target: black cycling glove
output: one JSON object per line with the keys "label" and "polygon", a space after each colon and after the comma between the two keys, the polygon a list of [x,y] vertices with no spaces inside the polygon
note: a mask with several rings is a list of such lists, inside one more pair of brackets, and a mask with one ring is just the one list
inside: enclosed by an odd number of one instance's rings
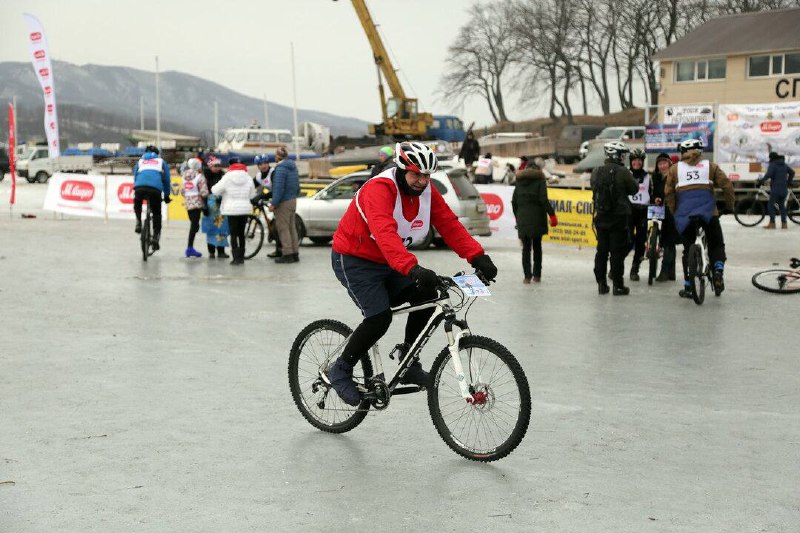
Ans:
{"label": "black cycling glove", "polygon": [[409,275],[418,288],[425,290],[435,289],[439,282],[438,275],[433,271],[416,264],[409,272]]}
{"label": "black cycling glove", "polygon": [[496,267],[488,255],[484,254],[473,259],[471,263],[472,266],[483,274],[487,280],[492,281],[495,279],[498,271]]}
{"label": "black cycling glove", "polygon": [[169,204],[172,200],[171,197],[168,196],[164,198],[164,202],[165,204]]}

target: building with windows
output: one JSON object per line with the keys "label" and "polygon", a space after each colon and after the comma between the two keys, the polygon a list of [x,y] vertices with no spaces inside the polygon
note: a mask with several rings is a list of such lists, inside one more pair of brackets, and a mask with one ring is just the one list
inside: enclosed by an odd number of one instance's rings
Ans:
{"label": "building with windows", "polygon": [[793,8],[719,17],[703,24],[652,57],[660,63],[660,87],[658,103],[662,111],[665,106],[700,104],[743,104],[793,102],[800,101],[800,8]]}

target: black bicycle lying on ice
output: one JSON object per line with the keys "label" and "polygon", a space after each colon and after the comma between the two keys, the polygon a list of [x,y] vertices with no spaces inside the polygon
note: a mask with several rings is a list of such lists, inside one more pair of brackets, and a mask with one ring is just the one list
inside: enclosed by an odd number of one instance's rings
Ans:
{"label": "black bicycle lying on ice", "polygon": [[[487,462],[505,457],[520,444],[528,428],[531,411],[531,399],[527,379],[519,363],[506,347],[489,338],[472,334],[466,321],[466,315],[477,297],[489,294],[484,284],[489,282],[478,275],[457,275],[453,278],[441,277],[437,298],[417,305],[403,305],[392,310],[393,316],[431,307],[437,308],[420,335],[399,362],[395,372],[387,381],[377,344],[355,364],[354,375],[363,398],[359,406],[352,407],[342,402],[323,375],[341,353],[353,329],[332,319],[317,320],[305,327],[297,336],[291,349],[288,368],[291,394],[302,415],[314,426],[326,432],[342,433],[353,429],[363,421],[371,408],[377,411],[386,409],[394,395],[420,392],[427,389],[414,386],[397,386],[407,369],[419,359],[420,353],[439,325],[444,324],[448,343],[432,363],[430,384],[427,390],[430,415],[439,435],[452,450],[468,459]],[[395,348],[389,358],[402,351]],[[460,320],[456,314],[462,310],[464,316]]]}

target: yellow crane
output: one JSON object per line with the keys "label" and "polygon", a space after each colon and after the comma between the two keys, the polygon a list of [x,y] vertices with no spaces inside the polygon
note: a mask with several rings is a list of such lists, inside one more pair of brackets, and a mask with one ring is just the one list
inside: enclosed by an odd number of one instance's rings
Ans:
{"label": "yellow crane", "polygon": [[[371,134],[380,135],[387,135],[397,138],[411,137],[416,138],[425,138],[428,128],[433,122],[433,116],[429,113],[419,112],[417,99],[407,97],[376,28],[366,4],[365,0],[351,0],[372,49],[375,63],[377,68],[379,85],[378,87],[382,114],[383,123],[370,125],[369,130]],[[385,93],[383,82],[385,78],[392,96],[387,99]]]}

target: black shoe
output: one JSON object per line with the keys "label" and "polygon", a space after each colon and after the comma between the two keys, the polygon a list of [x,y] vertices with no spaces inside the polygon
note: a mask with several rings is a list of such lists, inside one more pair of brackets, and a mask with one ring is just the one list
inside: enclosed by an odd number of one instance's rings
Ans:
{"label": "black shoe", "polygon": [[609,285],[605,283],[602,283],[598,284],[598,291],[600,295],[608,294],[610,291]]}
{"label": "black shoe", "polygon": [[328,381],[339,396],[346,404],[353,406],[358,406],[361,401],[361,396],[353,379],[353,366],[346,362],[339,357],[326,372],[326,376]]}
{"label": "black shoe", "polygon": [[137,221],[135,227],[135,233],[140,234],[142,231],[142,223],[139,221]]}
{"label": "black shoe", "polygon": [[655,279],[655,281],[660,282],[664,282],[668,281],[668,275],[666,275],[664,271],[661,271]]}
{"label": "black shoe", "polygon": [[684,289],[679,290],[679,296],[682,298],[693,299],[694,297],[694,292],[692,288],[690,287],[685,286]]}
{"label": "black shoe", "polygon": [[630,276],[630,280],[633,281],[637,281],[637,283],[640,279],[640,275],[639,277],[638,271],[631,271]]}
{"label": "black shoe", "polygon": [[725,287],[724,283],[723,270],[715,270],[713,274],[713,285],[715,294],[718,296],[724,291]]}
{"label": "black shoe", "polygon": [[429,377],[429,373],[424,371],[420,361],[417,361],[410,366],[400,381],[401,384],[412,384],[424,388],[428,387]]}
{"label": "black shoe", "polygon": [[221,251],[216,255],[221,259],[226,259],[232,257],[224,252],[224,251],[225,250]]}
{"label": "black shoe", "polygon": [[275,263],[282,264],[296,263],[300,260],[295,257],[295,254],[290,254],[288,255],[282,255],[282,256],[275,259]]}
{"label": "black shoe", "polygon": [[294,253],[296,254],[292,254],[294,259],[294,262],[299,262],[299,253]]}
{"label": "black shoe", "polygon": [[282,256],[282,253],[279,251],[277,250],[273,252],[268,254],[267,255],[268,258],[274,258],[272,259],[278,258]]}
{"label": "black shoe", "polygon": [[209,259],[213,259],[217,258],[215,256],[215,252],[209,252]]}
{"label": "black shoe", "polygon": [[160,241],[160,233],[156,233],[151,240],[151,245],[154,252],[159,250],[160,248],[159,239]]}
{"label": "black shoe", "polygon": [[628,287],[624,286],[614,286],[613,290],[613,294],[614,296],[627,295],[630,293],[630,289]]}

